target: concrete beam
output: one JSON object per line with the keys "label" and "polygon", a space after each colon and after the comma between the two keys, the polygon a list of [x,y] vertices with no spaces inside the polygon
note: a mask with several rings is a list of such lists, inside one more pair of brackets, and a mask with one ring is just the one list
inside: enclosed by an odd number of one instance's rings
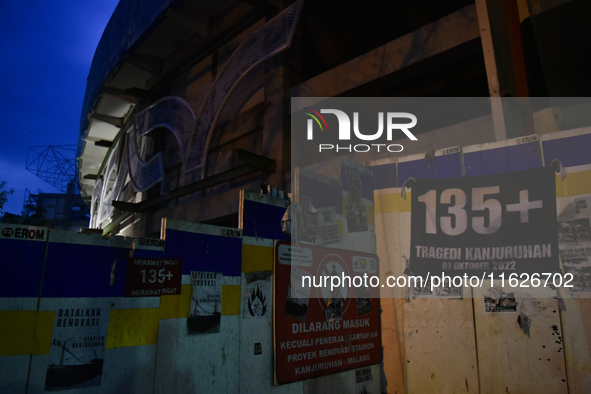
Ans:
{"label": "concrete beam", "polygon": [[290,90],[291,97],[329,97],[336,96],[380,78],[477,38],[480,36],[476,7],[471,5],[390,42],[304,82]]}
{"label": "concrete beam", "polygon": [[106,115],[97,113],[93,113],[91,116],[92,119],[100,120],[101,121],[116,127],[118,128],[122,128],[124,123],[124,119],[123,118]]}

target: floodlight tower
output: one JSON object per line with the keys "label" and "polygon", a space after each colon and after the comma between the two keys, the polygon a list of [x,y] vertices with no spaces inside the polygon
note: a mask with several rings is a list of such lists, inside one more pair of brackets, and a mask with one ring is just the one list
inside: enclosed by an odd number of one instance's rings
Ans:
{"label": "floodlight tower", "polygon": [[76,162],[75,158],[76,152],[76,145],[51,145],[49,146],[33,146],[29,147],[27,156],[26,169],[54,187],[61,192],[66,193],[68,189],[68,184],[72,183],[76,185],[75,179],[76,171]]}

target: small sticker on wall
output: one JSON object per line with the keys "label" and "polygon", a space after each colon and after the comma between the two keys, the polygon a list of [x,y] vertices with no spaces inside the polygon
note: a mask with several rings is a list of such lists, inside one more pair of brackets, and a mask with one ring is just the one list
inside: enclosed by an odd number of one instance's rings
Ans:
{"label": "small sticker on wall", "polygon": [[261,272],[245,273],[246,284],[243,291],[243,318],[248,319],[270,318],[271,314],[271,297],[272,271],[259,271]]}
{"label": "small sticker on wall", "polygon": [[371,369],[370,367],[367,367],[355,370],[356,388],[356,394],[372,394],[372,383],[373,379]]}

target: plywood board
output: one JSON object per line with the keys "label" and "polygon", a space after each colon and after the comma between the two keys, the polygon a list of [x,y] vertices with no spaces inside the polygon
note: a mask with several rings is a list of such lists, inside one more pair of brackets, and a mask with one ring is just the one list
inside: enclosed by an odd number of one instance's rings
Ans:
{"label": "plywood board", "polygon": [[478,392],[478,370],[471,299],[454,300],[450,299],[423,298],[413,300],[405,305],[404,312],[404,323],[407,389],[408,393],[447,392]]}
{"label": "plywood board", "polygon": [[[520,298],[518,294],[514,298],[516,305],[514,311],[485,312],[484,294],[491,294],[488,288],[474,288],[474,311],[481,392],[538,393],[542,392],[567,393],[564,347],[560,339],[562,335],[557,299],[549,298]],[[525,325],[530,325],[528,330],[521,329]]]}

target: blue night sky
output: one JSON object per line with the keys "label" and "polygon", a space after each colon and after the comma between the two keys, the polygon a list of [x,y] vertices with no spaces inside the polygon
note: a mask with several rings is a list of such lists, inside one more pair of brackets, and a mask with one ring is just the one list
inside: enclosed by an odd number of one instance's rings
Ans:
{"label": "blue night sky", "polygon": [[77,145],[82,104],[88,75],[94,53],[105,27],[119,0],[20,0],[16,1],[0,0],[0,51],[2,58],[0,65],[1,84],[0,93],[0,115],[2,122],[0,149],[0,181],[7,181],[6,187],[15,191],[4,208],[5,212],[21,214],[26,188],[35,194],[40,190],[47,193],[58,192],[55,188],[26,170],[28,146],[63,145]]}

